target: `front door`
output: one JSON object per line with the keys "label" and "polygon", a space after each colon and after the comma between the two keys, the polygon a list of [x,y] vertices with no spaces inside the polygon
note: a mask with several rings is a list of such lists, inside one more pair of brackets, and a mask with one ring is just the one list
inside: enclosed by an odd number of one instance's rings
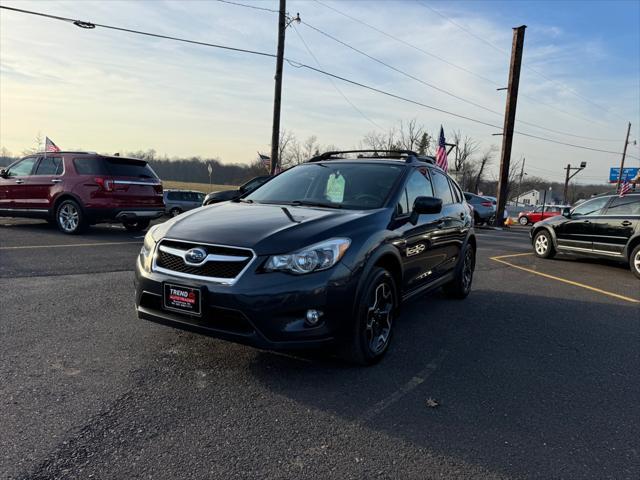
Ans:
{"label": "front door", "polygon": [[28,208],[26,183],[28,181],[38,159],[37,156],[25,158],[14,164],[7,169],[6,178],[0,179],[4,198],[0,198],[1,203],[0,208],[12,210],[24,210]]}
{"label": "front door", "polygon": [[594,221],[594,240],[593,250],[602,253],[608,253],[616,255],[622,254],[625,246],[640,223],[640,195],[630,195],[622,197],[616,196],[612,200],[603,215]]}
{"label": "front door", "polygon": [[592,251],[593,247],[594,223],[600,216],[610,197],[600,197],[585,202],[574,209],[571,213],[571,217],[566,221],[555,226],[555,231],[559,248],[582,251]]}
{"label": "front door", "polygon": [[441,234],[445,222],[442,212],[435,214],[425,214],[419,215],[415,224],[410,222],[414,202],[417,197],[424,196],[434,197],[433,189],[426,170],[422,171],[415,170],[409,175],[397,207],[398,211],[394,222],[396,226],[395,230],[400,237],[396,244],[403,260],[404,277],[403,291],[409,292],[429,283],[440,275],[441,266],[447,259],[446,244]]}

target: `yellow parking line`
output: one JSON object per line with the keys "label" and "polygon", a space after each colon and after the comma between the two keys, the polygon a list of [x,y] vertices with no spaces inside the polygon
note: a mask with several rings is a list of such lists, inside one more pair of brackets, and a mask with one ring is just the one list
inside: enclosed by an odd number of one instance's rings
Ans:
{"label": "yellow parking line", "polygon": [[104,242],[88,243],[68,244],[46,245],[15,246],[4,247],[0,247],[0,250],[13,250],[28,249],[51,248],[78,247],[103,246],[107,246],[127,244],[139,244],[143,242],[137,241],[127,241],[125,242]]}
{"label": "yellow parking line", "polygon": [[500,259],[514,257],[525,256],[529,256],[534,254],[531,252],[526,252],[524,253],[510,254],[492,257],[490,258],[495,260]]}
{"label": "yellow parking line", "polygon": [[490,257],[490,259],[495,261],[523,271],[561,282],[574,286],[579,287],[605,295],[632,303],[640,303],[640,300],[628,297],[604,290],[577,282],[541,272],[528,268],[513,264],[503,260],[503,258],[527,255],[531,255],[531,253],[525,254],[517,254],[497,256],[495,257]]}

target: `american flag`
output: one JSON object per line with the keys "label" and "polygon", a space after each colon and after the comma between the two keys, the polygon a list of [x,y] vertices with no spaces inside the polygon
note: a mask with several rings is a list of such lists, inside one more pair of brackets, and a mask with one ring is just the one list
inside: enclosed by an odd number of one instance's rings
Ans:
{"label": "american flag", "polygon": [[631,189],[631,187],[628,179],[624,179],[626,180],[621,184],[619,193],[619,197],[622,197],[628,193]]}
{"label": "american flag", "polygon": [[448,166],[446,146],[446,142],[444,132],[442,125],[441,124],[441,128],[439,136],[437,152],[436,153],[436,165],[446,172],[448,171]]}
{"label": "american flag", "polygon": [[45,139],[45,152],[60,152],[60,148],[50,139],[47,136]]}
{"label": "american flag", "polygon": [[260,161],[266,169],[268,171],[270,171],[270,163],[271,165],[270,157],[259,152],[258,153],[258,161]]}

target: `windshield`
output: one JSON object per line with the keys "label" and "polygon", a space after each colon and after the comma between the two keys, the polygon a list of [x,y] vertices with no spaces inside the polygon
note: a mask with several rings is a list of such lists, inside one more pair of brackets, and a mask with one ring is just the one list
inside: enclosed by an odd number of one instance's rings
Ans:
{"label": "windshield", "polygon": [[303,205],[351,209],[373,209],[382,207],[403,170],[403,166],[386,164],[351,163],[332,164],[328,163],[309,163],[287,170],[244,198],[244,200],[265,203]]}

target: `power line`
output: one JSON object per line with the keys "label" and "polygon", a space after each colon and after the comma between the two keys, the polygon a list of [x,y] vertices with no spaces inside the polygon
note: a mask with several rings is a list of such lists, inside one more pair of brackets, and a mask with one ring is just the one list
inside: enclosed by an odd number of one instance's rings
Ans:
{"label": "power line", "polygon": [[[525,64],[525,67],[545,80],[552,82],[571,93],[575,96],[606,112],[610,113],[624,120],[625,119],[610,109],[592,101],[592,100],[584,96],[572,88],[567,86],[543,73],[533,67]],[[507,54],[508,52],[489,41],[477,35],[468,29],[456,22],[448,16],[420,0],[416,0],[418,4],[419,4],[440,16],[469,35],[481,41],[492,48],[502,53]]]}
{"label": "power line", "polygon": [[[336,90],[352,108],[358,112],[361,116],[375,127],[381,129],[383,128],[370,118],[349,99],[344,92],[340,89],[332,78],[329,78],[330,82]],[[321,63],[311,50],[307,43],[302,36],[296,27],[292,24],[294,30],[300,39],[305,48],[309,54],[317,64],[319,68],[323,68]]]}
{"label": "power line", "polygon": [[[491,84],[496,87],[502,88],[504,85],[466,68],[449,61],[435,54],[404,40],[361,20],[337,9],[318,0],[313,0],[318,4],[342,16],[362,25],[415,50],[440,61],[448,65]],[[556,106],[556,105],[538,99],[521,91],[518,95],[531,101],[573,118],[595,124],[607,125],[606,123],[574,114]],[[612,139],[602,139],[602,141],[616,141]]]}
{"label": "power line", "polygon": [[[413,80],[458,100],[489,112],[503,118],[503,113],[497,111],[460,96],[417,77],[409,73],[379,59],[322,30],[305,21],[302,21],[306,26],[326,37],[384,66]],[[574,134],[553,129],[527,121],[519,119],[518,122],[529,126],[550,132],[571,137],[596,141],[619,141],[610,139],[599,139],[589,136]]]}
{"label": "power line", "polygon": [[279,13],[279,10],[262,7],[240,3],[232,1],[226,0],[215,0],[221,3],[224,3],[236,6],[248,8],[258,10],[266,11],[270,12]]}
{"label": "power line", "polygon": [[[4,9],[66,22],[85,28],[93,28],[97,27],[130,33],[176,41],[232,51],[266,57],[275,58],[275,54],[241,48],[190,40],[182,38],[124,28],[108,25],[77,20],[70,18],[57,16],[15,8],[0,5],[0,9]],[[290,65],[296,68],[305,68],[320,74],[393,98],[451,116],[489,127],[500,129],[500,126],[474,118],[459,114],[380,89],[315,67],[285,58]],[[622,155],[620,152],[598,149],[572,144],[530,134],[524,132],[514,131],[514,133],[544,141],[581,149],[618,155]],[[639,158],[629,155],[633,158]]]}

